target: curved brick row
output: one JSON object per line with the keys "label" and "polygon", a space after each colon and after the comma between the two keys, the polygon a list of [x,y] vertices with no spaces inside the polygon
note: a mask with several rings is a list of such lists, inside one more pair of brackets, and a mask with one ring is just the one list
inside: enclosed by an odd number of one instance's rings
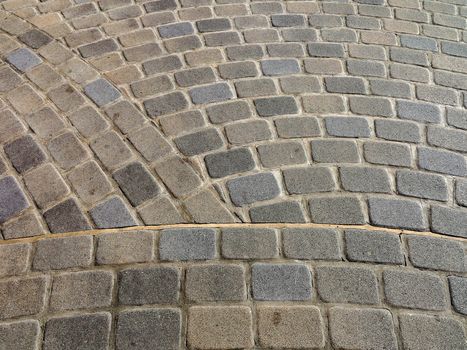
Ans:
{"label": "curved brick row", "polygon": [[0,244],[0,348],[24,350],[43,349],[75,350],[85,344],[84,349],[258,349],[275,348],[300,349],[304,348],[375,349],[466,349],[465,317],[467,311],[465,261],[466,242],[420,235],[400,235],[395,232],[301,226],[281,229],[232,227],[216,228],[199,226],[194,228],[180,228],[87,234],[43,238],[38,240],[24,239]]}

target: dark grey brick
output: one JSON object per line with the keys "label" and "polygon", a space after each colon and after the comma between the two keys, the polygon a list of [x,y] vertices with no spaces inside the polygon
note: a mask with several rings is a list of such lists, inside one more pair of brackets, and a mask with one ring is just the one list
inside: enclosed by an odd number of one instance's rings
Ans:
{"label": "dark grey brick", "polygon": [[352,117],[347,116],[343,117],[325,117],[325,123],[328,134],[332,136],[343,137],[348,137],[357,138],[361,137],[365,138],[370,136],[370,127],[367,119],[358,117]]}
{"label": "dark grey brick", "polygon": [[397,105],[397,111],[399,118],[404,119],[408,119],[417,121],[421,122],[434,123],[441,123],[441,110],[439,106],[434,104],[401,100],[397,100],[396,107]]}
{"label": "dark grey brick", "polygon": [[446,201],[448,198],[448,189],[445,177],[438,175],[420,172],[410,171],[398,171],[396,179],[397,187],[399,193],[405,195],[422,198]]}
{"label": "dark grey brick", "polygon": [[172,229],[162,230],[159,243],[159,254],[161,260],[204,260],[213,259],[216,254],[216,231],[212,229]]}
{"label": "dark grey brick", "polygon": [[344,57],[345,54],[344,49],[342,44],[332,43],[312,43],[308,44],[308,51],[310,56],[321,57]]}
{"label": "dark grey brick", "polygon": [[467,278],[464,278],[456,276],[450,276],[448,277],[451,296],[451,301],[454,308],[457,312],[462,314],[467,315],[467,296],[465,292],[467,289]]}
{"label": "dark grey brick", "polygon": [[258,70],[257,70],[255,62],[247,61],[245,62],[236,62],[223,64],[218,66],[220,76],[225,79],[233,79],[250,77],[254,77],[258,75]]}
{"label": "dark grey brick", "polygon": [[117,182],[122,190],[133,205],[137,206],[158,195],[160,191],[159,187],[151,174],[145,169],[141,163],[136,162],[128,165],[121,169],[120,169],[113,173],[113,177]]}
{"label": "dark grey brick", "polygon": [[257,223],[262,223],[266,222],[275,223],[279,222],[294,223],[301,223],[305,222],[305,217],[301,206],[299,202],[293,201],[284,201],[277,203],[264,205],[255,207],[250,209],[249,213],[252,222]]}
{"label": "dark grey brick", "polygon": [[72,316],[59,317],[50,319],[46,322],[43,349],[46,350],[75,350],[85,345],[85,348],[91,350],[99,350],[107,348],[110,334],[111,322],[111,315],[106,312],[104,313],[84,314]]}
{"label": "dark grey brick", "polygon": [[75,199],[71,198],[58,204],[46,211],[43,215],[51,232],[55,233],[79,231],[92,229],[87,219],[78,205]]}
{"label": "dark grey brick", "polygon": [[265,259],[277,257],[279,252],[278,239],[275,230],[259,228],[224,228],[222,232],[221,247],[222,245],[222,257],[229,259]]}
{"label": "dark grey brick", "polygon": [[311,274],[309,270],[305,265],[293,264],[276,264],[254,263],[251,271],[252,287],[252,293],[255,300],[289,301],[310,300],[312,295],[311,282]]}
{"label": "dark grey brick", "polygon": [[411,151],[409,146],[405,144],[399,143],[389,142],[369,141],[364,144],[363,148],[366,161],[370,163],[388,165],[406,167],[410,167],[412,162]]}
{"label": "dark grey brick", "polygon": [[325,77],[324,79],[326,90],[329,92],[339,93],[358,94],[367,94],[366,89],[364,81],[362,78],[352,77]]}
{"label": "dark grey brick", "polygon": [[42,63],[42,60],[35,53],[30,50],[26,48],[20,48],[10,53],[5,59],[10,63],[16,68],[21,71],[24,72]]}
{"label": "dark grey brick", "polygon": [[331,139],[327,140],[317,140],[311,141],[311,149],[313,160],[317,162],[332,163],[357,163],[360,161],[360,157],[358,151],[355,141],[347,140],[334,140]]}
{"label": "dark grey brick", "polygon": [[466,159],[460,154],[448,151],[444,151],[432,148],[420,147],[418,150],[418,163],[421,168],[430,171],[459,176],[466,176],[467,172],[467,166]]}
{"label": "dark grey brick", "polygon": [[402,251],[399,235],[392,233],[381,231],[357,230],[345,230],[345,237],[346,255],[350,261],[373,262],[387,264],[404,264],[405,262],[404,255]]}
{"label": "dark grey brick", "polygon": [[118,299],[120,304],[125,305],[160,304],[172,304],[177,303],[179,297],[180,279],[180,272],[178,268],[161,266],[159,267],[151,267],[131,268],[123,270],[119,272],[119,282]]}
{"label": "dark grey brick", "polygon": [[282,96],[278,97],[274,97],[255,99],[254,102],[258,115],[262,117],[267,117],[279,115],[296,114],[298,113],[298,109],[297,104],[295,100],[292,96]]}
{"label": "dark grey brick", "polygon": [[318,223],[335,224],[365,224],[364,209],[362,204],[358,198],[351,196],[341,196],[339,197],[315,197],[309,200],[309,208],[312,222]]}
{"label": "dark grey brick", "polygon": [[32,29],[22,34],[17,38],[30,47],[34,49],[37,49],[51,42],[52,38],[40,31],[36,29]]}
{"label": "dark grey brick", "polygon": [[373,94],[377,95],[393,97],[410,98],[411,96],[411,89],[409,84],[404,82],[394,81],[379,79],[370,79],[370,89]]}
{"label": "dark grey brick", "polygon": [[255,167],[255,163],[252,157],[250,150],[246,148],[239,148],[208,155],[205,158],[206,166],[210,176],[214,178],[220,178],[234,174],[245,172],[251,170]]}
{"label": "dark grey brick", "polygon": [[400,307],[421,309],[428,310],[444,310],[447,306],[447,302],[443,282],[439,276],[431,273],[425,272],[411,271],[408,269],[404,270],[385,270],[383,273],[384,285],[384,289],[387,301],[392,305]]}
{"label": "dark grey brick", "polygon": [[116,196],[113,196],[101,203],[92,208],[89,212],[91,216],[97,227],[102,228],[111,228],[133,226],[137,224],[137,222],[130,212],[125,204],[121,198]]}
{"label": "dark grey brick", "polygon": [[25,135],[5,145],[4,148],[5,153],[15,168],[18,172],[22,173],[43,163],[46,159],[46,155],[35,140],[33,139],[31,135]]}
{"label": "dark grey brick", "polygon": [[163,25],[158,27],[158,29],[159,33],[162,38],[170,38],[188,35],[195,33],[192,24],[189,22],[178,22],[178,23]]}
{"label": "dark grey brick", "polygon": [[174,350],[179,349],[181,341],[181,327],[182,317],[179,309],[171,308],[146,308],[144,309],[125,311],[120,312],[117,317],[116,338],[116,348],[124,350],[129,349],[137,350],[156,349],[161,349]]}
{"label": "dark grey brick", "polygon": [[421,142],[421,131],[419,126],[416,122],[393,120],[383,120],[379,119],[375,121],[376,135],[380,138],[393,141],[409,142],[413,143],[417,143]]}
{"label": "dark grey brick", "polygon": [[272,15],[271,17],[271,21],[274,27],[288,27],[301,26],[305,25],[305,17],[301,15],[291,14],[279,14],[277,15]]}
{"label": "dark grey brick", "polygon": [[158,0],[156,1],[148,2],[144,4],[145,8],[148,13],[169,10],[173,10],[177,8],[177,2],[174,0]]}
{"label": "dark grey brick", "polygon": [[277,167],[287,165],[306,163],[305,151],[301,143],[297,142],[278,142],[270,144],[265,144],[257,146],[257,149],[259,156],[261,162],[264,167]]}
{"label": "dark grey brick", "polygon": [[121,96],[120,92],[112,85],[106,80],[101,78],[90,83],[84,86],[84,90],[87,96],[91,98],[99,107],[101,107],[117,99]]}
{"label": "dark grey brick", "polygon": [[202,33],[206,32],[223,31],[230,30],[231,26],[230,22],[228,18],[212,18],[210,19],[206,19],[198,21],[196,23],[198,30]]}
{"label": "dark grey brick", "polygon": [[335,190],[336,186],[336,181],[330,169],[325,167],[309,167],[305,168],[295,168],[283,170],[284,182],[288,193],[293,194],[302,194],[320,192],[329,192]]}
{"label": "dark grey brick", "polygon": [[251,109],[246,101],[238,100],[239,101],[228,102],[216,105],[208,106],[206,110],[210,121],[215,124],[244,119],[251,117],[252,115]]}
{"label": "dark grey brick", "polygon": [[408,236],[407,241],[408,242],[409,254],[410,259],[413,265],[417,267],[448,271],[463,272],[465,271],[464,264],[464,251],[462,243],[457,241],[437,238],[417,236]]}
{"label": "dark grey brick", "polygon": [[378,283],[375,273],[371,270],[366,268],[352,267],[326,266],[320,266],[316,268],[317,280],[317,290],[320,297],[324,302],[341,303],[374,304],[379,303]]}
{"label": "dark grey brick", "polygon": [[365,192],[386,193],[390,193],[391,191],[390,179],[387,170],[379,168],[367,167],[354,167],[348,166],[339,168],[342,186],[345,190],[353,192]]}
{"label": "dark grey brick", "polygon": [[223,142],[218,132],[215,128],[210,128],[190,134],[179,137],[173,140],[179,149],[184,155],[188,156],[192,156],[196,155],[217,149],[223,146]]}
{"label": "dark grey brick", "polygon": [[288,118],[276,119],[274,121],[278,135],[282,138],[297,138],[317,136],[321,135],[318,119],[314,117],[286,117]]}
{"label": "dark grey brick", "polygon": [[261,61],[261,68],[264,75],[269,76],[288,75],[298,73],[300,72],[300,67],[297,61],[293,59],[276,59],[272,60],[265,60]]}
{"label": "dark grey brick", "polygon": [[226,83],[217,83],[211,85],[200,87],[193,88],[189,92],[192,100],[194,104],[201,104],[217,102],[226,100],[231,99],[234,97],[229,85]]}
{"label": "dark grey brick", "polygon": [[379,226],[417,230],[423,230],[427,228],[427,222],[421,206],[420,202],[411,200],[377,197],[374,197],[368,199],[369,212],[370,220],[372,224]]}
{"label": "dark grey brick", "polygon": [[280,192],[277,181],[272,173],[260,173],[258,174],[250,175],[237,178],[228,181],[227,186],[232,202],[237,206],[245,205],[274,198],[278,196]]}
{"label": "dark grey brick", "polygon": [[0,179],[0,223],[3,223],[9,219],[17,215],[29,206],[28,200],[23,192],[19,186],[18,182],[12,176],[8,176]]}
{"label": "dark grey brick", "polygon": [[308,229],[292,228],[282,229],[283,247],[284,255],[288,258],[293,259],[316,260],[341,260],[341,255],[339,245],[339,234],[337,230],[331,229],[324,229],[312,228]]}
{"label": "dark grey brick", "polygon": [[438,50],[438,46],[436,40],[431,38],[417,36],[411,35],[401,35],[400,38],[401,44],[402,46],[414,49],[437,52]]}
{"label": "dark grey brick", "polygon": [[110,52],[117,51],[119,48],[116,42],[112,39],[107,39],[99,41],[93,43],[81,46],[78,49],[80,53],[83,58],[87,58],[102,55]]}
{"label": "dark grey brick", "polygon": [[189,267],[186,272],[185,293],[188,300],[193,302],[212,301],[240,301],[246,299],[245,272],[243,266],[230,264],[211,264],[209,265],[202,265]]}
{"label": "dark grey brick", "polygon": [[143,102],[145,108],[149,116],[153,118],[166,114],[174,113],[178,111],[182,110],[188,107],[188,102],[185,96],[182,92],[176,92],[167,94],[150,99]]}
{"label": "dark grey brick", "polygon": [[171,71],[176,70],[182,67],[182,63],[179,57],[174,55],[167,56],[147,61],[142,64],[144,72],[149,75],[152,74]]}
{"label": "dark grey brick", "polygon": [[40,325],[38,321],[34,320],[25,320],[16,322],[4,323],[0,324],[0,348],[8,349],[23,350],[36,350],[39,339],[40,331]]}

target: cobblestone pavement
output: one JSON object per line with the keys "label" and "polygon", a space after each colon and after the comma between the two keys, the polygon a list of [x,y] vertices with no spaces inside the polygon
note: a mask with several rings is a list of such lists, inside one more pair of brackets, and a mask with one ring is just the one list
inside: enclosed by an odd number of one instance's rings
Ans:
{"label": "cobblestone pavement", "polygon": [[280,229],[268,225],[253,228],[237,225],[218,228],[199,225],[193,228],[83,233],[71,235],[60,234],[0,242],[0,348],[7,350],[58,349],[62,350],[151,349],[349,349],[466,350],[467,278],[464,272],[466,241],[459,239],[434,237],[421,234],[401,235],[394,231],[342,228],[305,227],[301,224]]}

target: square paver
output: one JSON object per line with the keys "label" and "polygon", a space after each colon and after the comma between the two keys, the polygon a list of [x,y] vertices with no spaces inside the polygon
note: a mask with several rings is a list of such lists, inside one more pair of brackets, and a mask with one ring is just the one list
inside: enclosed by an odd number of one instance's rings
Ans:
{"label": "square paver", "polygon": [[29,204],[24,193],[17,182],[14,177],[10,176],[0,179],[0,223],[3,223],[12,217],[17,216],[20,212],[29,207]]}

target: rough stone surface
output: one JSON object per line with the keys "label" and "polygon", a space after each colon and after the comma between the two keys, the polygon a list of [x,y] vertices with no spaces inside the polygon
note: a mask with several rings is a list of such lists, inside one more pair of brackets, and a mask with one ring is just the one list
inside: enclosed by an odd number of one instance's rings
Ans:
{"label": "rough stone surface", "polygon": [[160,259],[165,260],[205,260],[214,258],[216,251],[216,231],[209,229],[171,229],[167,230],[162,230],[159,243],[159,251]]}
{"label": "rough stone surface", "polygon": [[339,244],[339,235],[336,230],[328,229],[295,229],[289,228],[282,231],[284,254],[287,258],[309,260],[339,260],[341,255]]}

